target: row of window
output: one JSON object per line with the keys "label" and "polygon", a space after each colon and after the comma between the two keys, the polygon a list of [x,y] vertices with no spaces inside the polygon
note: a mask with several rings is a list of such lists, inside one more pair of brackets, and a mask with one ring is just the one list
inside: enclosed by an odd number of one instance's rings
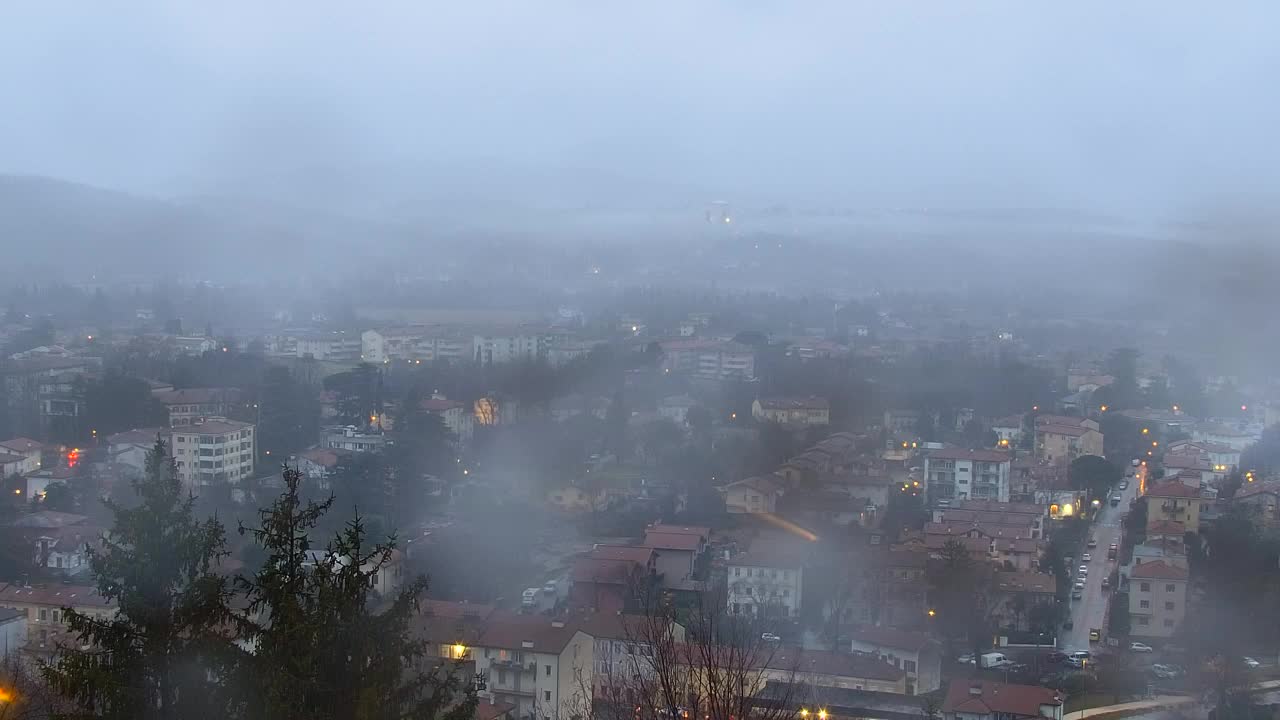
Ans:
{"label": "row of window", "polygon": [[[1145,616],[1138,616],[1136,619],[1136,624],[1145,626],[1150,625],[1151,618]],[[1174,620],[1170,619],[1165,619],[1163,622],[1163,626],[1167,628],[1171,628],[1175,626]]]}
{"label": "row of window", "polygon": [[784,580],[791,580],[791,570],[781,570],[762,568],[745,568],[746,572],[744,576],[743,567],[734,567],[734,577],[766,577],[772,579],[776,579],[780,577]]}
{"label": "row of window", "polygon": [[[1151,592],[1151,582],[1140,582],[1140,592]],[[1176,592],[1176,584],[1169,583],[1165,585],[1165,592]]]}
{"label": "row of window", "polygon": [[[1171,611],[1175,609],[1175,603],[1171,601],[1165,601],[1164,606],[1165,610]],[[1140,600],[1140,609],[1150,609],[1150,600]]]}

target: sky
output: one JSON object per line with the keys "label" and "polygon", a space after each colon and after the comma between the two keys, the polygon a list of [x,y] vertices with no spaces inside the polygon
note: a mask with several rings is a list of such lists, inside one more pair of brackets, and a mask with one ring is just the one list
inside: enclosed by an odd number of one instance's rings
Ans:
{"label": "sky", "polygon": [[500,173],[548,168],[589,170],[757,202],[844,203],[855,206],[1048,207],[1095,210],[1134,216],[1176,216],[1191,207],[1273,202],[1280,175],[1274,132],[1280,124],[1279,2],[1073,2],[734,1],[617,3],[583,2],[298,2],[151,0],[87,3],[14,0],[0,6],[0,172],[39,174],[139,192],[174,196],[263,174],[295,172],[318,166],[432,173],[470,165]]}

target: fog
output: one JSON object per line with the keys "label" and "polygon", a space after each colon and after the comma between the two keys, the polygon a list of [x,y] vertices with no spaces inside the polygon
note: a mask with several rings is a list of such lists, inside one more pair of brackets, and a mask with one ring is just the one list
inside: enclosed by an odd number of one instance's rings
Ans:
{"label": "fog", "polygon": [[[1193,3],[879,3],[671,2],[623,7],[585,3],[172,3],[142,0],[126,4],[8,3],[0,10],[0,172],[44,175],[163,197],[258,193],[302,204],[317,194],[348,195],[367,187],[445,187],[458,174],[495,193],[495,202],[576,206],[591,186],[646,190],[651,206],[729,197],[739,202],[848,207],[1066,208],[1142,220],[1181,219],[1226,202],[1266,203],[1280,180],[1273,132],[1280,118],[1280,97],[1271,90],[1280,62],[1273,34],[1280,12],[1273,2],[1239,2],[1215,9]],[[606,195],[595,203],[636,204],[636,199]],[[549,194],[546,179],[565,183]]]}

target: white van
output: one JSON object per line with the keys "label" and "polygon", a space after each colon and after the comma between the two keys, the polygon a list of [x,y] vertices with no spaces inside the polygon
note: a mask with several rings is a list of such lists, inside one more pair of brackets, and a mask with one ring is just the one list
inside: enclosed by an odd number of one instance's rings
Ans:
{"label": "white van", "polygon": [[523,591],[522,596],[522,607],[532,607],[536,605],[538,601],[539,588],[528,588]]}

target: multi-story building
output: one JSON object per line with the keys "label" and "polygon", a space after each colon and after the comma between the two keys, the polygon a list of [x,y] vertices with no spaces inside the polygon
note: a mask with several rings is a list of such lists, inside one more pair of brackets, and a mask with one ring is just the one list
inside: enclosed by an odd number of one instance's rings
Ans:
{"label": "multi-story building", "polygon": [[941,687],[941,644],[924,633],[879,626],[862,625],[855,628],[851,634],[852,640],[851,649],[853,653],[874,656],[906,672],[905,693],[912,695],[929,693]]}
{"label": "multi-story building", "polygon": [[1181,625],[1186,612],[1187,569],[1162,560],[1154,560],[1149,562],[1136,563],[1130,572],[1129,581],[1129,609],[1131,620],[1130,635],[1142,637],[1171,637]]}
{"label": "multi-story building", "polygon": [[1008,503],[1010,496],[1010,473],[1011,459],[1008,453],[990,450],[970,450],[954,448],[943,448],[929,453],[925,460],[924,472],[926,493],[932,502],[944,501],[950,503],[959,500],[988,500]]}
{"label": "multi-story building", "polygon": [[218,418],[208,418],[170,431],[169,451],[177,466],[178,478],[189,487],[193,487],[225,483],[236,484],[253,475],[256,455],[254,424]]}
{"label": "multi-story building", "polygon": [[1046,463],[1068,464],[1077,458],[1086,455],[1102,456],[1104,452],[1103,436],[1099,430],[1098,423],[1090,419],[1065,416],[1041,415],[1035,419],[1035,454],[1037,459]]}
{"label": "multi-story building", "polygon": [[0,442],[0,454],[15,456],[19,459],[10,467],[6,465],[3,475],[31,473],[41,469],[44,445],[40,442],[23,437],[19,437]]}
{"label": "multi-story building", "polygon": [[751,550],[729,559],[727,569],[727,609],[731,614],[767,618],[771,617],[786,618],[798,617],[802,600],[803,578],[803,562],[797,555],[756,544]]}
{"label": "multi-story building", "polygon": [[682,339],[661,342],[662,365],[664,372],[675,372],[706,380],[754,380],[755,353],[751,347],[730,341],[707,339]]}
{"label": "multi-story building", "polygon": [[184,427],[200,419],[212,417],[228,417],[240,406],[240,391],[234,388],[187,388],[155,391],[151,395],[165,407],[168,414],[170,427]]}
{"label": "multi-story building", "polygon": [[752,411],[753,417],[758,421],[779,423],[784,425],[797,427],[826,426],[830,421],[830,403],[824,398],[812,396],[808,397],[785,397],[759,398],[753,402]]}
{"label": "multi-story building", "polygon": [[321,448],[353,452],[372,452],[380,450],[385,447],[387,439],[382,432],[362,432],[353,426],[330,426],[322,429],[319,444]]}
{"label": "multi-story building", "polygon": [[300,358],[312,358],[316,360],[323,360],[339,362],[348,362],[357,361],[361,358],[362,346],[361,337],[340,331],[335,332],[304,335],[298,337],[296,341],[296,356]]}
{"label": "multi-story building", "polygon": [[0,587],[0,607],[11,608],[23,613],[26,619],[27,650],[37,654],[53,653],[60,641],[75,641],[75,635],[69,631],[66,621],[65,609],[70,608],[76,611],[96,618],[107,619],[114,616],[118,610],[115,602],[103,598],[94,587],[62,584],[29,586],[15,583]]}
{"label": "multi-story building", "polygon": [[519,615],[496,613],[488,618],[471,652],[477,675],[486,678],[485,689],[481,693],[486,699],[515,705],[517,717],[535,720],[566,720],[587,715],[591,706],[591,681],[594,664],[595,640],[576,625],[538,615]]}
{"label": "multi-story building", "polygon": [[1175,480],[1171,480],[1149,486],[1143,500],[1147,503],[1147,525],[1151,526],[1162,521],[1172,521],[1182,523],[1188,531],[1199,532],[1200,516],[1203,500],[1200,489]]}
{"label": "multi-story building", "polygon": [[1024,415],[1014,415],[998,419],[992,424],[992,431],[996,434],[998,447],[1005,448],[1015,448],[1020,447],[1022,438]]}
{"label": "multi-story building", "polygon": [[480,364],[501,364],[519,361],[533,361],[545,358],[549,345],[547,333],[531,330],[513,330],[474,334],[472,349],[474,361]]}
{"label": "multi-story building", "polygon": [[1272,481],[1247,483],[1237,491],[1231,502],[1249,508],[1263,525],[1270,527],[1280,526],[1280,482]]}
{"label": "multi-story building", "polygon": [[1239,467],[1241,452],[1233,447],[1216,443],[1190,440],[1173,441],[1168,446],[1168,453],[1199,453],[1207,456],[1214,472],[1218,474],[1230,473]]}
{"label": "multi-story building", "polygon": [[474,417],[463,403],[437,396],[422,400],[420,407],[429,413],[440,417],[444,425],[458,440],[465,442],[471,439],[474,429]]}
{"label": "multi-story building", "polygon": [[952,679],[941,708],[943,720],[1064,720],[1065,697],[1060,691],[1045,687],[992,682],[970,678]]}
{"label": "multi-story building", "polygon": [[[638,691],[654,678],[653,651],[651,640],[656,636],[664,639],[669,636],[647,616],[612,612],[598,612],[585,617],[579,628],[594,640],[594,667],[590,677],[594,699],[634,705],[642,695]],[[686,632],[682,625],[671,622],[669,638],[678,643],[685,642]]]}

